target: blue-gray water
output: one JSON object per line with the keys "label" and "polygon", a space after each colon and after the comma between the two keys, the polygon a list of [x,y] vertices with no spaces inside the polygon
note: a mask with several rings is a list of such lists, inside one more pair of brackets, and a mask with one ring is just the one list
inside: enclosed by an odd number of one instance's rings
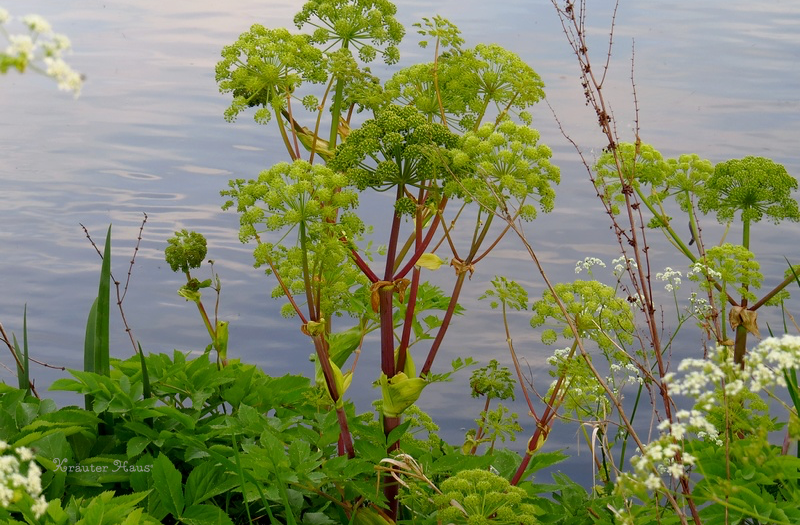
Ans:
{"label": "blue-gray water", "polygon": [[[99,260],[77,223],[84,223],[98,242],[113,222],[113,272],[124,279],[143,212],[149,216],[124,307],[134,334],[148,352],[202,351],[208,338],[194,308],[174,293],[182,282],[163,261],[164,240],[179,228],[204,232],[223,283],[221,317],[231,322],[230,354],[260,365],[269,373],[311,372],[310,349],[296,322],[280,319],[277,302],[268,297],[274,283],[251,265],[251,248],[237,242],[237,214],[221,211],[219,192],[231,177],[249,178],[284,156],[275,130],[254,124],[248,114],[232,125],[221,118],[229,97],[218,94],[213,72],[220,50],[256,21],[270,27],[288,26],[300,3],[246,0],[230,4],[209,1],[81,0],[68,2],[5,1],[2,5],[14,14],[40,13],[71,38],[75,50],[69,61],[88,78],[77,102],[42,76],[10,73],[0,78],[0,323],[20,336],[23,305],[27,302],[30,345],[34,356],[52,364],[80,369],[85,319],[95,293]],[[642,138],[668,156],[693,151],[714,162],[750,155],[769,156],[800,176],[800,1],[694,1],[622,2],[618,12],[613,59],[606,86],[622,138],[632,140],[631,51],[635,42],[635,76]],[[398,16],[408,25],[423,16],[442,15],[460,26],[469,44],[496,42],[517,52],[542,75],[550,103],[564,127],[590,157],[604,145],[591,110],[585,107],[576,66],[550,1],[510,0],[490,3],[462,0],[435,3],[402,1]],[[527,233],[553,282],[574,280],[574,262],[586,256],[614,259],[616,243],[573,148],[562,137],[546,104],[535,107],[535,123],[563,171],[555,212],[532,223]],[[509,238],[480,266],[463,297],[471,312],[456,322],[438,359],[440,371],[458,354],[510,362],[498,314],[476,300],[496,273],[525,282],[534,297],[544,288],[526,254]],[[426,389],[420,404],[437,418],[449,439],[458,440],[482,406],[468,397],[467,372],[453,383]],[[766,285],[777,283],[784,256],[798,260],[798,226],[755,225],[754,249],[768,269]],[[541,390],[549,380],[540,365],[552,350],[542,346],[522,315],[515,317],[516,349],[535,369]],[[604,61],[611,1],[592,1],[588,15],[595,67]],[[365,347],[352,393],[364,410],[376,393],[369,388],[378,371],[375,344]],[[686,268],[658,235],[651,234],[657,272],[665,266]],[[112,327],[113,354],[124,358],[133,352],[116,315]],[[403,46],[402,65],[427,58],[410,30]],[[33,373],[41,392],[62,373],[35,367]],[[679,352],[697,353],[700,336],[687,330]],[[560,443],[576,443],[575,428],[565,427]],[[15,384],[13,374],[0,369],[0,380]],[[0,361],[11,367],[9,356],[0,352]],[[671,316],[665,315],[665,331],[671,329]]]}

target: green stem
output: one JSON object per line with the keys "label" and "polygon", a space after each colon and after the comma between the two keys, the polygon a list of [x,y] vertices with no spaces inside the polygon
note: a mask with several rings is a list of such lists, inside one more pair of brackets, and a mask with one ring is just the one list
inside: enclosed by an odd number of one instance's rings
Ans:
{"label": "green stem", "polygon": [[[210,319],[207,313],[201,300],[196,302],[199,311],[202,319],[212,341],[212,344],[216,339],[216,331],[215,326],[212,326]],[[187,278],[187,283],[191,282],[192,278],[188,270],[185,274]]]}
{"label": "green stem", "polygon": [[492,399],[490,395],[487,395],[485,404],[481,419],[476,432],[475,438],[475,443],[470,451],[470,455],[475,455],[480,441],[484,434],[484,429],[489,408],[491,399]]}
{"label": "green stem", "polygon": [[[340,77],[336,82],[332,110],[331,114],[332,120],[329,141],[329,148],[332,152],[336,146],[338,135],[338,128],[343,100],[344,80]],[[348,49],[348,42],[346,41],[342,44],[342,49]]]}
{"label": "green stem", "polygon": [[285,128],[283,121],[279,113],[276,118],[281,136],[288,153],[292,161],[297,160],[298,157],[295,153],[293,149]]}
{"label": "green stem", "polygon": [[435,51],[433,71],[433,78],[434,88],[440,113],[440,116],[442,120],[442,124],[449,129],[445,112],[439,84],[439,76],[438,74],[440,37],[437,37]]}
{"label": "green stem", "polygon": [[[625,433],[625,437],[623,438],[620,455],[619,465],[624,465],[625,455],[627,447],[628,439],[630,433],[626,428]],[[634,404],[633,410],[631,416],[631,422],[633,422],[635,418],[636,412],[640,401],[641,395],[643,391],[643,384],[639,384],[636,398]]]}
{"label": "green stem", "polygon": [[756,310],[762,306],[779,292],[785,288],[789,284],[795,280],[794,274],[786,278],[772,290],[765,295],[759,300],[750,307],[750,310]]}
{"label": "green stem", "polygon": [[306,226],[304,221],[299,221],[299,236],[301,252],[302,268],[307,305],[309,316],[309,320],[319,322],[319,312],[315,312],[315,303],[313,295],[312,279],[310,273],[308,257],[307,241]]}

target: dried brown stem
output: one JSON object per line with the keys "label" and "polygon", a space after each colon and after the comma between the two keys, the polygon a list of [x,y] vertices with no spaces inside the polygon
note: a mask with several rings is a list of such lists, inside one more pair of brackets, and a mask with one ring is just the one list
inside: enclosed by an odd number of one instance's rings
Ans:
{"label": "dried brown stem", "polygon": [[[132,344],[135,353],[139,352],[138,346],[133,335],[132,330],[129,325],[123,307],[123,302],[128,290],[132,274],[132,270],[142,239],[143,230],[148,218],[147,214],[143,212],[143,219],[139,231],[133,254],[131,258],[124,287],[121,293],[120,288],[121,283],[114,277],[113,273],[110,274],[115,287],[117,299],[117,304],[125,330]],[[87,238],[102,260],[103,255],[96,243],[92,239],[88,230],[83,224],[80,224]]]}

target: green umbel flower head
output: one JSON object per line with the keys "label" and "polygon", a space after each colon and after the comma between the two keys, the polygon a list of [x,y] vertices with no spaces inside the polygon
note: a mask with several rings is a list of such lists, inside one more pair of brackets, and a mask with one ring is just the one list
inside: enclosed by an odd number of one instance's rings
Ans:
{"label": "green umbel flower head", "polygon": [[322,83],[327,80],[326,60],[322,52],[313,46],[310,35],[293,35],[283,28],[272,30],[255,23],[247,32],[241,34],[235,44],[222,48],[222,59],[216,66],[216,78],[221,93],[233,93],[233,102],[225,112],[225,118],[229,121],[235,120],[239,113],[248,107],[261,106],[254,116],[258,122],[265,123],[271,119],[271,110],[282,108],[288,94],[294,92],[303,82]]}
{"label": "green umbel flower head", "polygon": [[[369,187],[382,191],[401,185],[417,187],[422,186],[432,180],[446,175],[446,171],[440,168],[443,160],[437,153],[436,147],[448,149],[457,145],[457,136],[448,131],[443,125],[431,123],[413,107],[389,106],[377,113],[375,118],[367,121],[358,129],[351,132],[347,140],[337,148],[335,157],[329,163],[330,168],[346,173],[351,184],[363,190]],[[374,158],[376,162],[367,161]]]}
{"label": "green umbel flower head", "polygon": [[180,271],[187,274],[191,269],[199,268],[206,256],[207,252],[207,242],[204,236],[194,231],[190,232],[184,229],[179,232],[175,232],[175,236],[167,240],[168,244],[165,250],[165,257],[166,261],[174,272]]}
{"label": "green umbel flower head", "polygon": [[749,156],[742,159],[735,159],[717,164],[713,174],[706,184],[706,190],[699,202],[699,207],[705,213],[715,212],[719,223],[730,223],[737,211],[741,211],[741,222],[759,222],[765,215],[776,224],[783,220],[800,221],[800,213],[797,202],[790,194],[798,188],[798,181],[786,171],[785,167],[766,158]]}

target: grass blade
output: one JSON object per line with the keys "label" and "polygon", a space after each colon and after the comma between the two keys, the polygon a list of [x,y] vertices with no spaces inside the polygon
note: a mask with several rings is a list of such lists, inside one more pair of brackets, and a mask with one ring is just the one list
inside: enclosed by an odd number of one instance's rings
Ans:
{"label": "grass blade", "polygon": [[25,390],[27,395],[31,395],[30,374],[30,367],[27,332],[27,303],[24,307],[23,320],[23,344],[21,350],[16,336],[12,333],[14,349],[19,360],[17,367],[18,386],[20,390]]}
{"label": "grass blade", "polygon": [[[94,342],[95,336],[97,302],[98,302],[96,297],[90,309],[87,321],[85,334],[84,347],[84,372],[95,372],[95,344]],[[93,395],[85,394],[85,407],[87,411],[91,411],[93,403]]]}
{"label": "grass blade", "polygon": [[140,360],[142,372],[143,392],[143,397],[146,398],[152,397],[152,394],[150,382],[145,359],[142,348],[140,343],[137,342],[139,352],[138,352]]}
{"label": "grass blade", "polygon": [[111,255],[111,226],[109,226],[105,243],[97,300],[95,331],[94,342],[94,364],[95,372],[101,375],[110,376],[109,353],[109,334],[111,273],[110,269]]}

